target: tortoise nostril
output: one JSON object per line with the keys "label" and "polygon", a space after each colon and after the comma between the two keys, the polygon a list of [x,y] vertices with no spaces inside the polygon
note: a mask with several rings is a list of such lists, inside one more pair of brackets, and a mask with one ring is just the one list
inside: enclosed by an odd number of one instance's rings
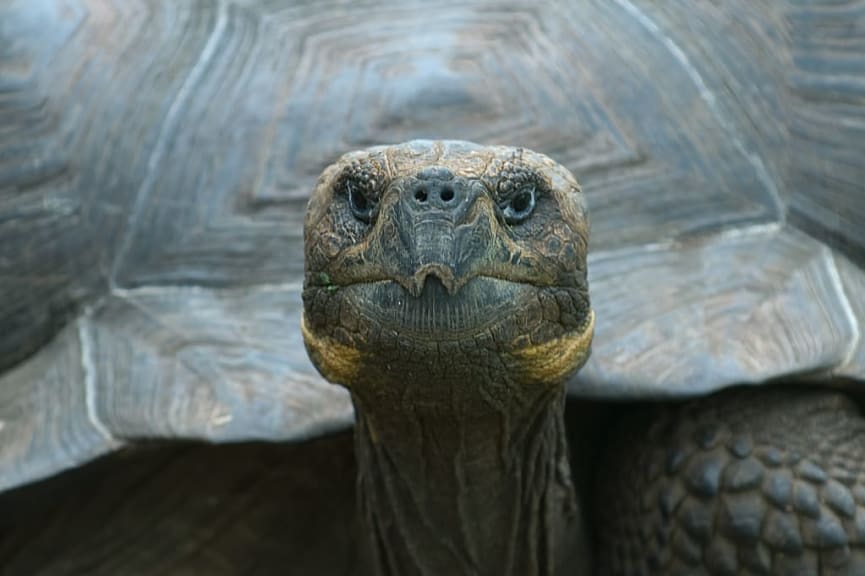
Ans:
{"label": "tortoise nostril", "polygon": [[424,182],[418,182],[407,191],[407,199],[415,210],[443,210],[450,211],[460,208],[465,198],[462,188],[457,184],[433,180]]}

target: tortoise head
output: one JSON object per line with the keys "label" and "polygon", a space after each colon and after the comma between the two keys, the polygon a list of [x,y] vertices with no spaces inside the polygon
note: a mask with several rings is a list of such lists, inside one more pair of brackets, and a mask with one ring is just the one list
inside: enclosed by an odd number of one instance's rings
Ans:
{"label": "tortoise head", "polygon": [[460,357],[469,364],[520,384],[560,382],[582,365],[589,353],[593,324],[586,273],[588,222],[584,199],[577,182],[565,168],[543,155],[519,148],[483,146],[457,141],[415,142],[348,153],[324,171],[309,202],[305,225],[304,339],[313,362],[328,380],[351,387],[363,379],[378,382],[433,376],[440,378]]}

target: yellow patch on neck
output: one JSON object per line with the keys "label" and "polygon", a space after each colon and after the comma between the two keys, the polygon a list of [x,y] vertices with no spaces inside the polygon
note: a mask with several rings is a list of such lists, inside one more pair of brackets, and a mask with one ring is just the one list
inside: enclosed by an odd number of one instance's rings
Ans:
{"label": "yellow patch on neck", "polygon": [[549,383],[560,382],[568,376],[587,359],[594,332],[595,318],[594,311],[590,311],[588,326],[582,332],[568,334],[541,344],[522,348],[510,353],[514,361],[514,368],[517,373],[516,381],[529,381],[541,383]]}
{"label": "yellow patch on neck", "polygon": [[301,329],[306,347],[313,362],[325,379],[333,383],[339,384],[349,387],[360,372],[360,352],[356,349],[338,342],[330,338],[317,336],[309,328],[306,323],[305,314],[301,314]]}

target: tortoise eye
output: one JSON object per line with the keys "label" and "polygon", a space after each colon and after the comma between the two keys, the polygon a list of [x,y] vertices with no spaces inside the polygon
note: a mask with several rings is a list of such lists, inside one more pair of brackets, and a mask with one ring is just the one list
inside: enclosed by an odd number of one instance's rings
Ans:
{"label": "tortoise eye", "polygon": [[538,195],[550,187],[544,176],[531,167],[521,164],[519,157],[522,151],[518,151],[513,158],[504,162],[499,169],[495,186],[499,207],[507,224],[516,225],[523,223],[530,217],[536,206]]}
{"label": "tortoise eye", "polygon": [[349,208],[354,218],[366,224],[370,223],[375,217],[381,191],[384,186],[384,180],[381,168],[378,163],[369,160],[355,162],[348,166],[340,176],[337,185],[337,190],[346,196]]}
{"label": "tortoise eye", "polygon": [[369,223],[373,214],[376,203],[368,197],[360,187],[348,181],[346,185],[350,210],[355,218],[365,223]]}
{"label": "tortoise eye", "polygon": [[502,206],[505,220],[508,224],[518,224],[523,222],[530,216],[534,209],[536,202],[536,189],[533,185],[519,190],[512,196],[503,207]]}

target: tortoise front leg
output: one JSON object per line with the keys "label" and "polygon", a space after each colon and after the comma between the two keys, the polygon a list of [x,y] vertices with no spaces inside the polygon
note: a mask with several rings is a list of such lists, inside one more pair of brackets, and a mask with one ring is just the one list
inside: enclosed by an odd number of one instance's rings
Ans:
{"label": "tortoise front leg", "polygon": [[793,389],[736,390],[678,406],[631,411],[611,443],[602,472],[597,514],[600,528],[599,575],[732,575],[755,574],[788,575],[865,575],[865,420],[855,402],[839,393]]}

